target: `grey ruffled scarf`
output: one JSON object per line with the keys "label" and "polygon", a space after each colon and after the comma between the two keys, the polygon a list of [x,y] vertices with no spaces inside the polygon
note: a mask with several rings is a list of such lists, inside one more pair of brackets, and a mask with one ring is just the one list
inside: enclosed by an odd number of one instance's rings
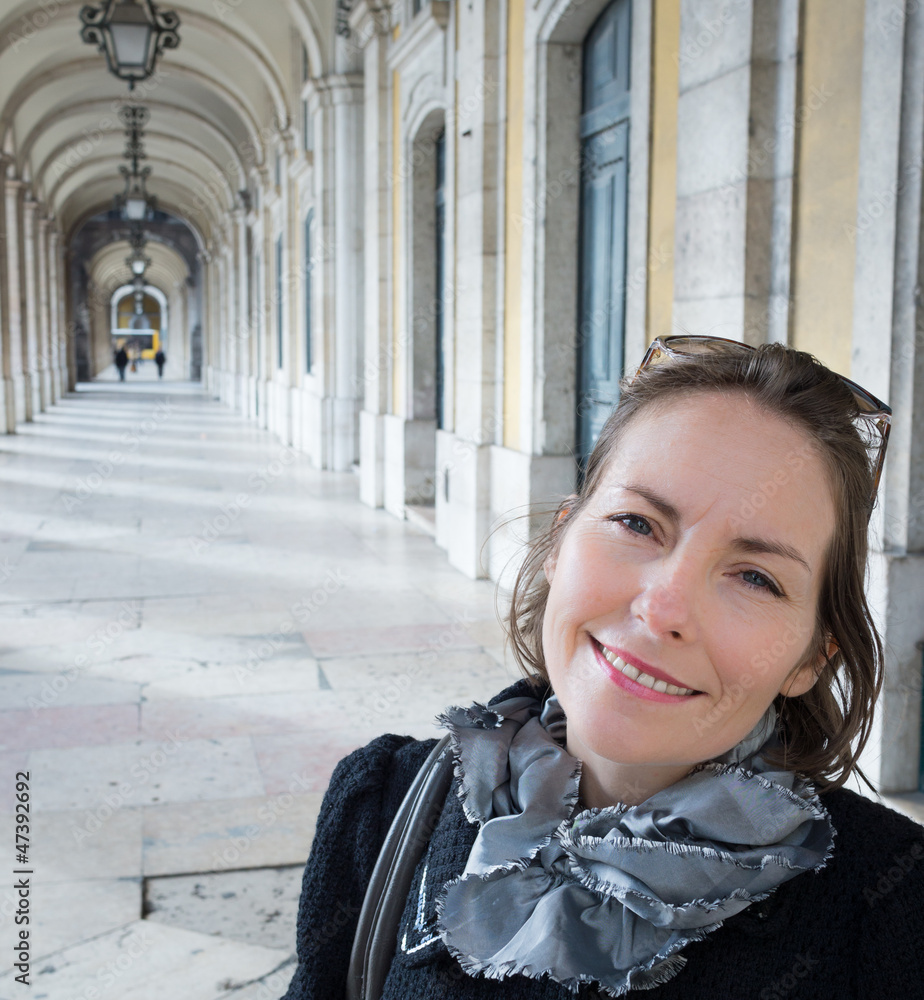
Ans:
{"label": "grey ruffled scarf", "polygon": [[833,848],[834,828],[811,786],[791,772],[775,770],[757,752],[775,739],[776,714],[772,707],[750,735],[725,756],[696,767],[690,775],[637,805],[578,810],[581,763],[564,749],[566,720],[554,695],[542,706],[535,697],[515,697],[491,707],[449,708],[438,720],[450,730],[464,814],[481,826],[463,874],[445,886],[437,903],[439,934],[467,973],[499,979],[515,974],[536,978],[546,975],[575,993],[582,983],[594,982],[610,997],[659,985],[676,975],[687,961],[677,953],[798,874],[823,868]]}

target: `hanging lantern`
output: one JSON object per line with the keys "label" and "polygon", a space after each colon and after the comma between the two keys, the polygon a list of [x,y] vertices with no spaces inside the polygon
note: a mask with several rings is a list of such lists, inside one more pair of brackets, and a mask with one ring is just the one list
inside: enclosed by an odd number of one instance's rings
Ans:
{"label": "hanging lantern", "polygon": [[80,18],[83,25],[81,36],[84,42],[95,45],[105,54],[109,71],[118,78],[127,81],[131,91],[137,81],[146,79],[154,73],[157,56],[166,49],[176,48],[179,44],[178,28],[181,20],[175,11],[159,11],[151,0],[104,0],[100,5],[87,4],[80,10]]}

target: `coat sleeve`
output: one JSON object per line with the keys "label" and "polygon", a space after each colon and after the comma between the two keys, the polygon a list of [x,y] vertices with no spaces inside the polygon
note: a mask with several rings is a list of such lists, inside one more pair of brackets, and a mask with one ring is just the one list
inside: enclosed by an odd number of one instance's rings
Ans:
{"label": "coat sleeve", "polygon": [[387,831],[405,793],[436,741],[417,741],[409,737],[385,735],[346,757],[336,766],[320,809],[314,840],[304,873],[297,922],[297,968],[283,1000],[343,1000],[352,945],[365,891]]}

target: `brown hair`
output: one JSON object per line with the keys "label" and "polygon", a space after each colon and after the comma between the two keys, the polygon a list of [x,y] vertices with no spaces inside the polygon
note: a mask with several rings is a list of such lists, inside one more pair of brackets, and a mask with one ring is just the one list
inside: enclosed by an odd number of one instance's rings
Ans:
{"label": "brown hair", "polygon": [[864,581],[867,563],[867,530],[873,481],[873,462],[856,423],[860,407],[840,377],[809,354],[772,343],[750,352],[733,351],[673,359],[621,380],[619,402],[602,429],[577,492],[561,502],[551,523],[531,541],[516,577],[505,623],[517,662],[526,675],[548,682],[542,647],[542,624],[550,586],[542,569],[547,556],[556,550],[569,523],[580,513],[595,490],[630,421],[645,408],[702,392],[738,392],[807,433],[829,474],[836,513],[835,533],[826,552],[816,615],[815,632],[802,664],[817,660],[833,637],[838,648],[819,671],[817,682],[804,696],[790,698],[778,695],[775,704],[780,715],[782,747],[774,763],[807,776],[826,791],[841,786],[854,771],[869,784],[856,762],[870,734],[874,706],[882,683],[883,651],[866,599]]}

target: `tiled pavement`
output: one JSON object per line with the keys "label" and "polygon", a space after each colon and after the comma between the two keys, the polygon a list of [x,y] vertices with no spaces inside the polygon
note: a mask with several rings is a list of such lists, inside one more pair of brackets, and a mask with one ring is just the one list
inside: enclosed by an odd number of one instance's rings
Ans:
{"label": "tiled pavement", "polygon": [[466,580],[423,531],[358,503],[356,476],[315,471],[304,458],[205,395],[198,384],[158,380],[143,369],[122,386],[111,370],[0,441],[0,882],[0,1000],[27,995],[10,970],[17,901],[12,889],[15,774],[29,771],[31,791],[31,997],[52,1000],[218,1000],[270,1000],[281,995],[291,975],[298,877],[309,847],[319,802],[335,762],[384,730],[434,736],[433,716],[448,703],[488,698],[516,676],[504,655],[491,582]]}

